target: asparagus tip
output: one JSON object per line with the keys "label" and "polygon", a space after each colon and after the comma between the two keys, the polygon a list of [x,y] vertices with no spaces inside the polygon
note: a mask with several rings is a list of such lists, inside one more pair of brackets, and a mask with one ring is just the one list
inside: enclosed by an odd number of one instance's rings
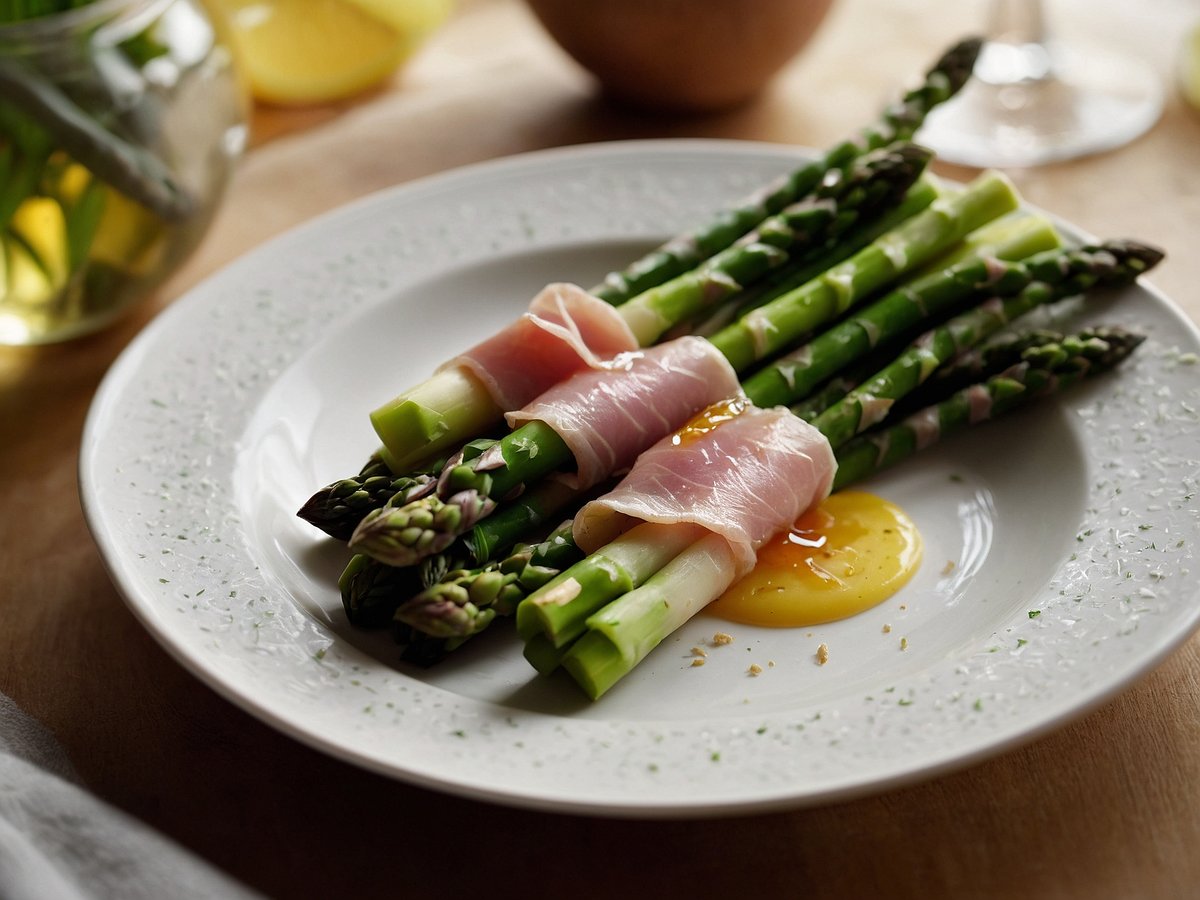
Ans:
{"label": "asparagus tip", "polygon": [[1159,248],[1134,239],[1119,239],[1104,242],[1103,247],[1111,251],[1121,259],[1140,263],[1143,271],[1151,269],[1165,258],[1165,252]]}
{"label": "asparagus tip", "polygon": [[969,78],[984,44],[984,38],[977,36],[969,36],[950,47],[930,70],[930,74],[937,72],[943,73],[949,81],[952,93],[957,92]]}

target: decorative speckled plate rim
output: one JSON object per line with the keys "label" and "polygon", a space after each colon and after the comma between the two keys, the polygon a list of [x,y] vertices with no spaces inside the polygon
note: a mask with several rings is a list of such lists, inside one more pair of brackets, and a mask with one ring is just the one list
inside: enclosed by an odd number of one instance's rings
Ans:
{"label": "decorative speckled plate rim", "polygon": [[[582,242],[660,237],[753,188],[797,159],[798,148],[742,142],[690,140],[621,142],[543,151],[468,167],[371,195],[272,240],[192,290],[147,327],[114,364],[98,391],[84,431],[79,477],[85,514],[114,583],[145,627],[179,662],[228,699],[286,733],[343,759],[428,788],[527,807],[611,815],[681,817],[766,811],[861,795],[951,771],[1027,742],[1100,705],[1159,664],[1200,625],[1194,587],[1178,587],[1194,561],[1193,541],[1178,549],[1155,595],[1124,623],[1140,640],[1124,642],[1077,686],[1070,664],[1053,674],[1048,640],[978,657],[893,685],[897,693],[867,710],[798,708],[796,714],[756,714],[710,722],[579,720],[512,710],[454,695],[377,664],[305,616],[256,566],[234,501],[232,479],[241,435],[266,391],[320,336],[413,283],[500,254]],[[1185,316],[1150,286],[1138,287],[1167,333],[1188,354],[1200,349],[1200,334]],[[1071,640],[1062,604],[1047,596],[1040,617],[1010,624],[1009,639],[1031,632]],[[1168,350],[1141,363],[1142,384],[1156,385],[1167,367],[1182,365]],[[1155,450],[1171,474],[1191,463],[1168,440]],[[1183,506],[1168,511],[1192,539],[1200,535],[1196,512]],[[1080,550],[1107,556],[1106,535],[1081,531]],[[1139,402],[1120,390],[1101,402],[1135,415]],[[990,686],[981,705],[962,690],[985,676]],[[337,284],[338,296],[306,294],[316,283]],[[1108,438],[1118,455],[1133,428]],[[1089,491],[1097,513],[1115,500]],[[1200,407],[1191,381],[1184,409]],[[1109,613],[1078,618],[1089,628]],[[478,192],[494,196],[493,206],[481,208]],[[365,703],[381,714],[355,717]],[[1071,576],[1050,587],[1071,588]]]}

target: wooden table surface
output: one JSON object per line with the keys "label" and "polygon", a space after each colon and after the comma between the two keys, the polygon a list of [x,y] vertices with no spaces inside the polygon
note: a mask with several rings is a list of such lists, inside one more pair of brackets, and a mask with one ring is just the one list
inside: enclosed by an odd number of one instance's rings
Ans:
{"label": "wooden table surface", "polygon": [[[840,0],[816,40],[756,102],[734,112],[691,118],[631,112],[598,100],[588,80],[549,42],[517,0],[470,1],[405,72],[380,91],[333,108],[256,111],[253,144],[215,227],[189,265],[150,302],[105,333],[59,347],[0,350],[0,689],[54,731],[93,791],[272,896],[316,896],[619,895],[632,885],[658,896],[1170,898],[1200,895],[1200,638],[1193,639],[1144,680],[1102,708],[1031,745],[935,781],[854,802],[738,820],[629,822],[512,810],[435,794],[369,774],[300,745],[235,708],[183,670],[138,625],[108,581],[79,509],[76,470],[83,419],[100,377],[137,330],[189,287],[273,234],[368,192],[458,165],[548,146],[637,137],[701,136],[828,145],[855,129],[944,45],[975,28],[984,5],[898,0]],[[1171,92],[1163,119],[1146,137],[1118,152],[1012,175],[1027,198],[1102,236],[1136,236],[1165,247],[1171,255],[1151,279],[1200,321],[1200,119]],[[1072,31],[1146,55],[1169,80],[1187,19],[1200,10],[1184,0],[1147,0],[1137,5],[1062,0],[1050,7]]]}

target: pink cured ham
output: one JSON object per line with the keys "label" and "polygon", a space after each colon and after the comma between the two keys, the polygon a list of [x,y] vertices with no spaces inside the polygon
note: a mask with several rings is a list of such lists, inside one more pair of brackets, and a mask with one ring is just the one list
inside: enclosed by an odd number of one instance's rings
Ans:
{"label": "pink cured ham", "polygon": [[644,454],[612,492],[585,505],[575,518],[574,539],[583,550],[592,552],[639,522],[696,524],[726,539],[737,561],[739,578],[754,566],[757,549],[773,535],[792,525],[803,512],[829,494],[837,464],[829,443],[819,431],[784,408],[761,409],[737,399],[710,408],[678,432],[662,440]]}
{"label": "pink cured ham", "polygon": [[505,411],[519,409],[556,384],[580,370],[601,365],[616,354],[638,349],[638,340],[614,307],[573,284],[556,283],[546,286],[531,302],[528,311],[519,319],[495,335],[439,367],[439,371],[456,367],[465,368],[482,382],[499,408]]}
{"label": "pink cured ham", "polygon": [[576,487],[587,488],[631,466],[639,454],[710,404],[741,392],[735,372],[722,354],[703,338],[687,336],[636,352],[619,355],[603,368],[584,370],[539,396],[534,402],[506,417],[511,428],[537,419],[549,425],[570,448],[578,468],[571,480]]}

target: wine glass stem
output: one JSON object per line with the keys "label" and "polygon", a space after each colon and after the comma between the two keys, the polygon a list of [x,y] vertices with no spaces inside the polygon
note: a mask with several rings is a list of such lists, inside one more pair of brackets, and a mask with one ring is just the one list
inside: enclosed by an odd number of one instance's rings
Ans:
{"label": "wine glass stem", "polygon": [[1022,44],[1042,44],[1045,38],[1045,23],[1042,0],[992,0],[988,35],[989,39]]}
{"label": "wine glass stem", "polygon": [[1045,19],[1041,0],[992,0],[988,32],[989,41],[976,66],[975,74],[980,80],[995,85],[1027,85],[1047,80],[1053,76],[1050,53],[1047,49]]}

